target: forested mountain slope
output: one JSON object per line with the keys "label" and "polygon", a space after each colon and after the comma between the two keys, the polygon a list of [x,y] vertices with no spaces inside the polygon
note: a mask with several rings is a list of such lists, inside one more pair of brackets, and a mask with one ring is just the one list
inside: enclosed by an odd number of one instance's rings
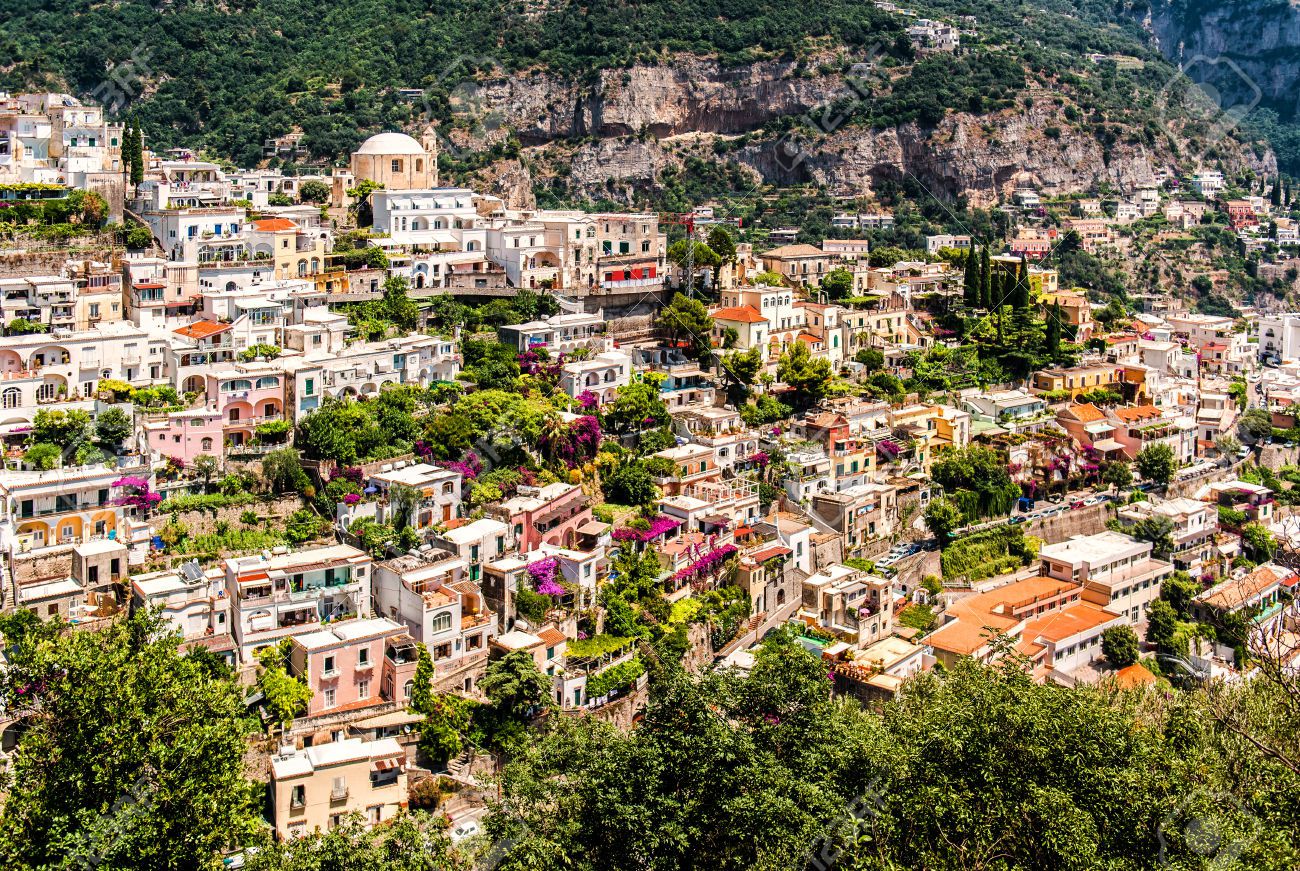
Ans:
{"label": "forested mountain slope", "polygon": [[[98,3],[91,0],[3,0],[0,9],[0,87],[65,89],[81,95],[128,92],[128,104],[155,145],[196,145],[244,166],[259,162],[264,139],[301,130],[309,164],[340,162],[364,137],[378,130],[438,125],[448,147],[441,161],[447,178],[495,186],[512,200],[599,201],[662,204],[675,179],[690,175],[694,192],[707,195],[757,184],[815,183],[838,195],[858,196],[883,181],[913,177],[938,196],[992,202],[1018,179],[1066,192],[1131,183],[1207,155],[1228,170],[1272,174],[1276,166],[1266,145],[1242,148],[1236,140],[1199,142],[1202,131],[1160,101],[1173,72],[1131,19],[1057,0],[1031,3],[929,0],[913,11],[963,23],[961,54],[916,58],[904,31],[912,19],[854,0],[801,4],[762,0],[640,0],[584,5],[568,0],[454,0],[432,6],[407,0],[252,0]],[[1139,58],[1140,69],[1089,60],[1089,55]]]}

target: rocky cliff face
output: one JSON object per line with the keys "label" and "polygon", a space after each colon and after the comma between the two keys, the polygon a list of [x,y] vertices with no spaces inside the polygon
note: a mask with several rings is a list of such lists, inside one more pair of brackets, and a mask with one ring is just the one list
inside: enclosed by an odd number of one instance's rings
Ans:
{"label": "rocky cliff face", "polygon": [[1144,22],[1163,54],[1184,69],[1191,80],[1210,83],[1222,96],[1223,108],[1261,104],[1277,108],[1284,118],[1296,115],[1300,72],[1300,4],[1286,0],[1241,0],[1229,4],[1195,0],[1165,0],[1153,4]]}
{"label": "rocky cliff face", "polygon": [[[594,83],[576,83],[540,73],[485,83],[476,91],[466,144],[487,144],[513,132],[525,146],[522,164],[512,164],[506,172],[490,170],[487,181],[506,182],[512,200],[523,201],[529,166],[534,176],[563,176],[570,195],[628,201],[634,191],[655,185],[666,167],[681,167],[687,156],[737,163],[758,183],[818,183],[839,195],[865,196],[879,180],[913,175],[939,197],[967,196],[973,204],[988,204],[1008,195],[1020,180],[1059,194],[1089,190],[1104,182],[1127,191],[1151,179],[1155,168],[1176,166],[1177,159],[1163,140],[1149,146],[1120,139],[1107,147],[1097,138],[1090,125],[1067,122],[1054,92],[1029,93],[1033,105],[982,116],[951,112],[934,130],[910,124],[878,130],[844,123],[829,108],[855,94],[840,74],[815,74],[809,67],[773,62],[726,70],[711,60],[685,58],[670,64],[604,71]],[[1272,172],[1272,154],[1259,158],[1228,143],[1224,162]],[[787,115],[803,118],[802,128],[825,132],[783,138],[762,128]]]}

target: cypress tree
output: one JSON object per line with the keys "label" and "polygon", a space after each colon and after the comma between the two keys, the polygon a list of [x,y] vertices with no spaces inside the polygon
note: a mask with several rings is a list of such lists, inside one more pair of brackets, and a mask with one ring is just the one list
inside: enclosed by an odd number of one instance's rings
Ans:
{"label": "cypress tree", "polygon": [[980,302],[979,279],[979,249],[973,245],[966,258],[963,289],[964,293],[963,297],[965,305],[970,308],[977,308]]}
{"label": "cypress tree", "polygon": [[1053,361],[1059,356],[1061,341],[1061,320],[1062,314],[1059,302],[1055,302],[1050,310],[1048,321],[1046,325],[1045,351]]}
{"label": "cypress tree", "polygon": [[992,280],[991,265],[989,250],[987,246],[981,251],[980,272],[980,294],[983,307],[992,310],[994,289]]}
{"label": "cypress tree", "polygon": [[132,125],[130,164],[130,180],[133,185],[138,185],[144,181],[143,141],[143,133],[138,123],[133,120]]}

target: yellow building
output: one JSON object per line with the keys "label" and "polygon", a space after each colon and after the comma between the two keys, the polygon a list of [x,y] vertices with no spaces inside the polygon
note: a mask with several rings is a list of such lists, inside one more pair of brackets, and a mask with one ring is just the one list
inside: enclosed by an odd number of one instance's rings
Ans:
{"label": "yellow building", "polygon": [[1046,392],[1067,391],[1071,400],[1084,393],[1088,393],[1099,389],[1110,390],[1120,394],[1123,377],[1123,368],[1113,364],[1097,364],[1063,368],[1042,370],[1034,373],[1034,389]]}

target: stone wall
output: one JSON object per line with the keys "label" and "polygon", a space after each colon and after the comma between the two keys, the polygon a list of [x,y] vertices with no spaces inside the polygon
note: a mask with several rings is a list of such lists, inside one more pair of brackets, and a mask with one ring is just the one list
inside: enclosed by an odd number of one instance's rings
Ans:
{"label": "stone wall", "polygon": [[1064,541],[1075,535],[1089,535],[1104,531],[1106,522],[1111,515],[1111,502],[1072,510],[1068,509],[1051,517],[1037,520],[1024,524],[1025,533],[1042,539],[1046,543],[1051,544]]}

